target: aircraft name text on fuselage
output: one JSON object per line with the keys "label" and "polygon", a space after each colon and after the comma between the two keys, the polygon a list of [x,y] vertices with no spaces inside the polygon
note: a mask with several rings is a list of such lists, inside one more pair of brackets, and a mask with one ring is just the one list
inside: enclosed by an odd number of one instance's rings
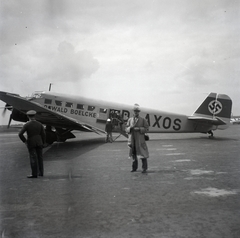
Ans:
{"label": "aircraft name text on fuselage", "polygon": [[70,112],[70,114],[78,115],[83,116],[95,118],[97,117],[97,113],[93,112],[86,111],[74,109],[71,109]]}
{"label": "aircraft name text on fuselage", "polygon": [[[181,130],[181,119],[177,118],[166,117],[153,114],[145,114],[144,118],[146,119],[150,127],[155,128],[162,128],[162,129],[178,131]],[[75,115],[93,118],[98,118],[98,114],[95,112],[87,111],[76,109],[63,107],[57,106],[44,105],[44,107],[56,112],[67,114]],[[122,110],[122,116],[125,117],[125,122],[126,120],[126,115],[128,119],[130,116],[130,112],[126,110]]]}
{"label": "aircraft name text on fuselage", "polygon": [[[148,113],[144,116],[143,116],[147,121],[150,127],[157,128],[162,128],[167,130],[170,129],[174,129],[172,130],[177,131],[181,130],[182,126],[181,125],[182,122],[180,118],[177,118],[165,117],[161,115],[150,114]],[[126,122],[129,117],[130,117],[130,112],[127,110],[122,110],[122,119],[123,117]]]}
{"label": "aircraft name text on fuselage", "polygon": [[181,120],[178,118],[173,119],[169,117],[166,117],[154,115],[153,116],[154,121],[151,120],[150,114],[147,114],[145,117],[150,127],[154,127],[168,129],[172,129],[176,131],[177,131],[181,129]]}
{"label": "aircraft name text on fuselage", "polygon": [[75,109],[63,107],[54,106],[44,105],[44,107],[49,109],[53,111],[67,114],[70,113],[72,115],[76,115],[88,117],[95,118],[97,118],[97,113],[93,112],[86,111],[82,110]]}

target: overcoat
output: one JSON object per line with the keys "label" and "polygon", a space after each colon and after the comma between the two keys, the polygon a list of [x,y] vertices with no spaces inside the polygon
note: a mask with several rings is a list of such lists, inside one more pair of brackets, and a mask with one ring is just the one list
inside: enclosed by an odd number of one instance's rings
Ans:
{"label": "overcoat", "polygon": [[[30,120],[25,124],[19,133],[19,136],[21,140],[25,143],[27,140],[28,147],[29,148],[33,148],[37,146],[42,147],[45,142],[46,136],[45,131],[43,125],[39,122],[35,120]],[[26,139],[24,135],[23,135],[26,131],[28,139]]]}
{"label": "overcoat", "polygon": [[[126,125],[126,133],[128,133],[128,144],[132,144],[131,145],[133,149],[134,141],[135,143],[136,152],[138,156],[142,156],[144,158],[148,158],[149,156],[148,148],[146,143],[145,141],[144,134],[148,132],[149,126],[147,121],[143,118],[139,116],[135,122],[134,121],[134,117],[129,118]],[[139,129],[138,131],[134,130],[134,127],[138,127]]]}

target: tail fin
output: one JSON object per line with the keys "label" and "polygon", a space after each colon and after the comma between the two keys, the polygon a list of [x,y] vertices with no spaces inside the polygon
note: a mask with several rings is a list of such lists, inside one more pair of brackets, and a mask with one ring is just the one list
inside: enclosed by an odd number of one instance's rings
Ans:
{"label": "tail fin", "polygon": [[194,113],[193,116],[200,116],[210,118],[215,118],[219,119],[223,121],[227,124],[230,123],[231,114],[232,106],[232,101],[230,97],[224,94],[222,94],[210,93],[206,99],[204,101]]}

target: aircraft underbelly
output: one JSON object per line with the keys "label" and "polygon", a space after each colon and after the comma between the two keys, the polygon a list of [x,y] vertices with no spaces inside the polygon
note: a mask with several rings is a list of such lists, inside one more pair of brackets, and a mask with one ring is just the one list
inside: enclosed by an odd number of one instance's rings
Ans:
{"label": "aircraft underbelly", "polygon": [[186,121],[185,123],[181,123],[180,127],[177,127],[177,130],[173,128],[163,128],[165,127],[156,128],[150,127],[149,130],[150,133],[192,133],[203,132],[205,133],[209,131],[209,130],[213,130],[217,129],[217,127],[212,125],[202,124],[204,123],[198,123],[190,121]]}

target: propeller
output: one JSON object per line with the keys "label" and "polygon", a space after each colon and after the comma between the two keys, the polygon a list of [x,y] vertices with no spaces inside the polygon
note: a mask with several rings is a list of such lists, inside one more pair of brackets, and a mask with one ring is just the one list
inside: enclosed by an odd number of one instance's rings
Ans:
{"label": "propeller", "polygon": [[9,118],[8,126],[7,126],[9,129],[12,119],[12,113]]}
{"label": "propeller", "polygon": [[[8,110],[12,111],[13,109],[13,107],[11,105],[7,104],[6,104],[3,110],[2,115],[3,116],[5,116],[7,110]],[[11,123],[12,117],[12,113],[11,113],[9,118],[8,127],[9,128]]]}
{"label": "propeller", "polygon": [[6,112],[6,110],[8,110],[12,111],[13,107],[11,105],[7,104],[6,104],[3,110],[2,115],[3,116],[5,116]]}

